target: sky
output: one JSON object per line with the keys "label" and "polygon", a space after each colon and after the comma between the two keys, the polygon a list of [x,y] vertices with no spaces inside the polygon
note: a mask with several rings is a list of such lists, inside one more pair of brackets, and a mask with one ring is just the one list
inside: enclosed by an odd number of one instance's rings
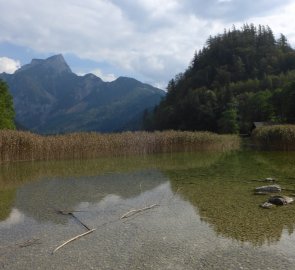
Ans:
{"label": "sky", "polygon": [[155,86],[164,89],[170,79],[187,68],[192,60],[194,53],[203,47],[209,35],[213,36],[230,28],[234,25],[238,28],[245,23],[261,24],[270,26],[276,36],[283,32],[291,45],[295,49],[295,28],[293,23],[295,11],[295,0],[258,0],[252,1],[240,0],[71,0],[0,0],[0,72],[12,73],[21,66],[29,63],[34,58],[44,59],[56,54],[62,54],[75,74],[81,75],[92,73],[107,81],[111,81],[120,76],[127,76]]}

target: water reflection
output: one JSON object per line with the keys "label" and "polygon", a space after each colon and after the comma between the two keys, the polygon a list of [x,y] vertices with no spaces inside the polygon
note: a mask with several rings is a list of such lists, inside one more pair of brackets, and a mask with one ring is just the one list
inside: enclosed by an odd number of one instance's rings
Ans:
{"label": "water reflection", "polygon": [[17,208],[13,208],[8,217],[5,221],[1,222],[0,223],[0,227],[3,228],[7,228],[17,224],[23,222],[24,220],[25,215],[18,210]]}
{"label": "water reflection", "polygon": [[128,198],[137,196],[141,193],[154,188],[162,183],[167,181],[167,178],[160,172],[153,170],[147,170],[130,173],[118,173],[103,175],[92,177],[68,178],[64,179],[59,178],[51,179],[46,179],[28,184],[18,189],[15,204],[15,206],[28,216],[32,217],[40,222],[49,221],[57,223],[64,223],[68,220],[67,216],[56,214],[56,209],[60,209],[82,211],[89,211],[88,204],[99,202],[105,200],[106,195],[112,198]]}
{"label": "water reflection", "polygon": [[[8,164],[0,164],[0,221],[8,217],[13,206],[17,189],[29,183],[37,182],[45,178],[56,180],[52,185],[54,185],[61,179],[78,179],[105,174],[116,173],[124,173],[147,169],[159,170],[185,168],[207,167],[218,160],[222,154],[206,153],[177,153],[173,154],[162,154],[156,155],[127,157],[105,158],[90,160],[77,160],[61,161],[39,162],[28,162]],[[47,202],[48,207],[54,205],[53,200]],[[41,196],[40,189],[35,196]]]}
{"label": "water reflection", "polygon": [[197,209],[201,219],[211,225],[217,234],[231,238],[243,242],[249,242],[255,245],[262,245],[265,243],[273,243],[279,241],[284,230],[286,229],[290,235],[294,232],[295,216],[295,204],[282,207],[278,207],[270,210],[260,209],[259,204],[267,200],[269,196],[257,196],[253,195],[253,189],[262,183],[252,180],[268,177],[274,177],[280,180],[280,184],[288,190],[282,193],[289,195],[290,190],[295,190],[295,186],[292,178],[294,175],[294,166],[289,167],[285,164],[294,164],[295,156],[290,154],[284,157],[284,162],[282,162],[282,153],[257,153],[249,152],[224,156],[224,158],[207,170],[200,169],[196,170],[170,171],[169,174],[174,191],[178,190],[185,200],[189,200]]}
{"label": "water reflection", "polygon": [[[102,269],[251,269],[292,269],[295,259],[293,250],[295,215],[295,205],[266,210],[257,206],[267,197],[253,196],[252,190],[258,183],[251,180],[266,177],[277,177],[281,185],[289,189],[295,189],[293,177],[294,170],[285,164],[293,164],[295,156],[271,155],[267,153],[244,152],[224,155],[216,155],[208,154],[165,156],[162,163],[160,156],[149,159],[115,162],[111,166],[97,160],[93,163],[81,162],[79,168],[72,166],[49,169],[45,163],[38,170],[34,167],[36,177],[30,181],[23,177],[21,181],[12,183],[15,188],[3,183],[3,192],[14,190],[10,211],[5,220],[0,223],[0,259],[5,269]],[[94,233],[67,246],[52,256],[50,252],[65,240],[84,232],[84,228],[71,217],[60,215],[52,210],[55,208],[82,211],[74,214],[91,228],[97,229]],[[161,205],[123,220],[119,218],[131,209],[138,209],[153,204]],[[18,244],[32,239],[40,239],[40,244],[26,248],[16,248]]]}
{"label": "water reflection", "polygon": [[[140,159],[136,157],[82,161],[68,161],[62,162],[17,164],[1,167],[0,182],[1,191],[0,204],[0,220],[9,220],[12,214],[13,207],[22,213],[40,222],[52,222],[58,224],[65,224],[69,223],[69,217],[56,214],[55,209],[89,211],[89,205],[95,203],[102,204],[138,196],[163,184],[170,181],[173,194],[180,194],[183,199],[190,202],[196,208],[196,213],[202,221],[210,225],[217,235],[260,246],[266,243],[274,243],[279,241],[284,231],[293,234],[295,221],[295,205],[290,205],[267,210],[259,208],[259,204],[266,200],[269,196],[254,196],[252,190],[261,183],[251,180],[269,177],[278,178],[281,185],[287,190],[295,190],[295,157],[294,153],[264,152],[254,152],[250,151],[228,154],[198,153],[148,156]],[[291,191],[285,191],[288,196]]]}

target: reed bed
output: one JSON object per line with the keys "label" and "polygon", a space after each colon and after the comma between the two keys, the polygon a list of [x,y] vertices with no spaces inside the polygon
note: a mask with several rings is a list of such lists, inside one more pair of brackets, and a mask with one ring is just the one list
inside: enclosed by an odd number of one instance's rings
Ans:
{"label": "reed bed", "polygon": [[260,148],[270,150],[275,150],[294,151],[295,149],[295,125],[275,125],[271,126],[268,126],[262,127],[255,129],[253,133],[252,134],[252,139],[255,145]]}
{"label": "reed bed", "polygon": [[82,159],[87,158],[94,158],[106,156],[113,156],[132,155],[137,154],[141,155],[157,153],[161,153],[185,151],[197,151],[201,150],[220,151],[237,150],[240,146],[240,140],[238,136],[234,135],[218,135],[213,133],[207,132],[166,131],[162,132],[128,132],[107,134],[93,133],[95,132],[85,133],[75,133],[63,135],[43,136],[28,132],[8,130],[2,130],[0,133],[0,162],[42,160]]}

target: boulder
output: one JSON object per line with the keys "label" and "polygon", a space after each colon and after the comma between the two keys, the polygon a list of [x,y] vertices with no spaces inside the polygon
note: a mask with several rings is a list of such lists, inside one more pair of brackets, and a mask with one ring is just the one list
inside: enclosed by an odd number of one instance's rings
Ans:
{"label": "boulder", "polygon": [[272,193],[276,193],[281,192],[282,189],[281,188],[279,185],[269,185],[267,186],[262,186],[255,188],[255,192],[261,192]]}
{"label": "boulder", "polygon": [[269,198],[268,203],[270,203],[276,205],[285,205],[293,202],[295,200],[291,197],[285,196],[273,196]]}

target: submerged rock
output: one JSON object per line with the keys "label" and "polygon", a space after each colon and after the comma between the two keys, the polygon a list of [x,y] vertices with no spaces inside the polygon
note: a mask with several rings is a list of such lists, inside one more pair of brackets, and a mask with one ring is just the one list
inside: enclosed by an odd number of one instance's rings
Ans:
{"label": "submerged rock", "polygon": [[274,182],[277,180],[275,178],[267,177],[269,178],[265,178],[264,181],[267,182]]}
{"label": "submerged rock", "polygon": [[277,179],[269,177],[261,179],[254,179],[251,181],[264,182],[276,182],[277,180]]}
{"label": "submerged rock", "polygon": [[256,191],[255,190],[254,195],[266,195],[270,193],[268,192],[260,191]]}
{"label": "submerged rock", "polygon": [[269,185],[267,186],[263,186],[255,188],[255,192],[259,192],[272,193],[276,193],[281,192],[282,189],[281,188],[279,185]]}
{"label": "submerged rock", "polygon": [[276,205],[285,205],[293,202],[295,200],[291,197],[285,196],[281,196],[277,195],[279,196],[273,196],[269,198],[268,203],[270,203]]}
{"label": "submerged rock", "polygon": [[282,195],[274,195],[276,196],[271,196],[268,200],[268,201],[261,204],[260,207],[264,208],[269,209],[276,205],[276,206],[289,204],[293,202],[294,202],[294,198]]}
{"label": "submerged rock", "polygon": [[267,209],[269,209],[273,207],[274,205],[274,204],[267,202],[265,202],[261,204],[260,207]]}

